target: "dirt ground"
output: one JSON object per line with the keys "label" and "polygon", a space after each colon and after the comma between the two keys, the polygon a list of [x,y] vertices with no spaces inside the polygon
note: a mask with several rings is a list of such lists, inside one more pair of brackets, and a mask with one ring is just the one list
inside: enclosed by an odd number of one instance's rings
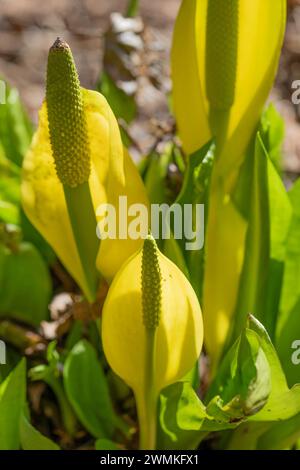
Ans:
{"label": "dirt ground", "polygon": [[[25,105],[34,121],[37,119],[37,111],[42,101],[44,94],[45,70],[48,50],[57,36],[61,36],[71,45],[80,74],[81,81],[84,87],[94,88],[100,73],[103,47],[103,37],[108,25],[110,13],[114,11],[125,12],[128,0],[0,0],[0,74],[18,88]],[[300,0],[290,0],[287,32],[280,68],[274,89],[271,96],[286,120],[285,167],[287,172],[300,174],[300,106],[293,105],[291,101],[292,90],[291,85],[294,80],[300,79]],[[167,84],[169,70],[168,61],[173,24],[180,4],[180,0],[141,0],[141,15],[151,35],[152,46],[157,51],[161,64],[160,71]],[[150,109],[140,117],[145,120],[149,118],[165,119],[168,111],[164,89],[159,90],[153,88],[143,104]],[[151,145],[151,139],[146,141],[145,148]]]}

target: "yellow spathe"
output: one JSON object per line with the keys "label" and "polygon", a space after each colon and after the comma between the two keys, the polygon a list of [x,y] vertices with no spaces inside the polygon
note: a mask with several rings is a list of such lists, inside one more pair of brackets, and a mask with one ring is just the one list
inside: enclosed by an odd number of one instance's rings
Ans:
{"label": "yellow spathe", "polygon": [[203,310],[205,333],[205,343],[214,369],[219,359],[234,315],[243,260],[247,223],[242,217],[231,198],[231,193],[247,148],[256,130],[264,106],[274,81],[284,35],[286,18],[286,0],[182,0],[174,31],[172,54],[173,108],[183,146],[187,154],[195,152],[212,138],[216,138],[217,149],[210,190],[206,244],[205,275],[203,293]]}
{"label": "yellow spathe", "polygon": [[[161,311],[159,323],[156,332],[156,344],[154,369],[155,373],[155,389],[157,394],[164,387],[181,379],[194,365],[200,355],[203,339],[203,328],[201,311],[197,297],[190,284],[180,270],[167,258],[159,252],[158,258],[161,275]],[[111,367],[134,391],[138,400],[140,396],[146,393],[144,387],[147,371],[145,371],[146,341],[146,330],[143,321],[141,277],[142,261],[142,250],[140,250],[123,266],[114,279],[103,308],[102,331],[103,345],[106,356]]]}
{"label": "yellow spathe", "polygon": [[[49,138],[46,103],[44,103],[39,113],[39,125],[23,164],[22,191],[22,202],[26,214],[32,223],[53,248],[57,255],[84,292],[87,288],[72,232],[64,196],[63,187],[56,174]],[[92,168],[89,183],[95,211],[100,204],[105,203],[114,204],[118,211],[118,196],[123,195],[128,197],[128,205],[134,202],[149,205],[145,189],[137,170],[128,153],[123,147],[117,122],[105,98],[97,92],[82,89],[84,105],[87,122]],[[129,257],[142,245],[142,240],[102,240],[97,260],[97,267],[103,276],[110,281],[123,263]]]}
{"label": "yellow spathe", "polygon": [[[219,169],[220,173],[226,174],[238,163],[244,152],[257,125],[261,113],[271,88],[276,72],[285,29],[286,11],[286,0],[228,0],[230,4],[235,4],[238,12],[237,31],[237,52],[234,101],[230,111],[226,140],[225,145],[221,152],[222,163]],[[183,0],[175,26],[172,51],[173,106],[178,126],[179,133],[186,151],[189,155],[202,147],[212,136],[209,115],[215,112],[210,106],[207,95],[208,80],[213,79],[215,83],[219,83],[219,91],[222,90],[222,77],[217,75],[220,71],[224,74],[224,66],[221,71],[217,60],[214,69],[214,77],[209,77],[206,70],[207,62],[207,47],[206,43],[208,8],[211,4],[210,0]],[[218,33],[213,37],[209,37],[210,41],[214,40],[218,45]],[[219,46],[221,53],[224,45],[220,42]],[[220,24],[220,28],[225,28],[224,24]],[[213,0],[217,3],[222,0]],[[224,18],[224,22],[229,20]]]}

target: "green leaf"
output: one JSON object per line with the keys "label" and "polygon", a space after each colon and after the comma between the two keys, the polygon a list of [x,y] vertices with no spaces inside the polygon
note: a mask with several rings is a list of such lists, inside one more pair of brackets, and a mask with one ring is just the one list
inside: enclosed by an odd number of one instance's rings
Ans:
{"label": "green leaf", "polygon": [[19,425],[25,403],[26,395],[26,366],[25,359],[22,359],[15,369],[13,370],[0,386],[0,450],[18,450],[20,446]]}
{"label": "green leaf", "polygon": [[190,383],[186,382],[179,382],[164,389],[160,395],[159,412],[159,423],[157,443],[157,448],[161,450],[168,449],[168,450],[183,449],[195,449],[201,440],[206,436],[207,432],[201,432],[201,428],[207,415],[204,406],[197,396]]}
{"label": "green leaf", "polygon": [[266,310],[261,318],[265,327],[273,340],[275,339],[276,327],[277,322],[283,283],[284,269],[284,265],[286,254],[287,243],[292,217],[292,206],[286,190],[282,181],[272,162],[268,158],[268,195],[270,223],[270,254],[268,278],[267,297],[267,301]]}
{"label": "green leaf", "polygon": [[[263,435],[267,436],[273,433],[272,429],[278,429],[281,425],[283,432],[282,437],[291,439],[292,437],[289,431],[293,431],[293,424],[300,412],[300,386],[295,386],[291,389],[288,388],[287,382],[275,349],[263,325],[257,321],[254,317],[250,316],[248,327],[259,336],[261,347],[267,359],[269,365],[271,377],[271,392],[265,406],[256,414],[248,418],[248,422],[244,424],[232,433],[228,445],[228,449],[255,449],[263,445],[266,446],[267,438],[259,444],[259,440]],[[283,444],[276,444],[281,446]]]}
{"label": "green leaf", "polygon": [[49,273],[44,261],[39,253],[33,245],[25,242],[11,248],[0,244],[0,289],[1,293],[0,302],[0,316],[8,316],[35,326],[39,325],[41,321],[46,320],[48,316],[48,304],[51,293],[51,281]]}
{"label": "green leaf", "polygon": [[284,280],[284,284],[281,303],[281,315],[279,327],[279,332],[283,323],[287,320],[289,313],[299,300],[300,296],[300,246],[299,242],[300,236],[300,179],[298,179],[290,191],[289,196],[292,206],[292,219],[289,231],[286,250],[286,256]]}
{"label": "green leaf", "polygon": [[276,347],[290,386],[296,383],[300,383],[300,369],[299,365],[293,363],[292,358],[293,351],[292,346],[295,340],[300,339],[300,324],[299,320],[300,316],[300,242],[300,178],[295,184],[289,194],[293,209],[292,221],[291,223],[286,246],[286,254],[282,294],[280,306],[280,314],[278,319],[276,339]]}
{"label": "green leaf", "polygon": [[30,144],[33,132],[31,125],[22,105],[19,96],[17,89],[11,88],[7,85],[6,104],[0,107],[0,140],[8,160],[9,159],[19,166],[22,165],[23,158]]}
{"label": "green leaf", "polygon": [[20,207],[20,169],[12,162],[5,157],[3,153],[0,152],[0,222],[8,223],[19,224],[20,220],[19,205]]}
{"label": "green leaf", "polygon": [[276,171],[266,152],[259,132],[255,140],[254,156],[249,152],[240,174],[239,182],[234,198],[243,215],[248,221],[248,226],[245,250],[245,257],[241,276],[237,303],[232,331],[229,344],[236,338],[242,329],[246,316],[250,312],[263,322],[273,339],[275,332],[277,315],[279,308],[280,297],[283,275],[286,245],[291,219],[291,206],[285,189],[280,177]]}
{"label": "green leaf", "polygon": [[172,159],[173,145],[170,143],[166,145],[163,153],[160,155],[155,152],[149,155],[148,159],[150,160],[148,165],[147,170],[145,177],[145,184],[150,202],[152,204],[162,204],[168,202],[168,197],[167,193],[166,180],[169,165]]}
{"label": "green leaf", "polygon": [[267,431],[260,436],[257,443],[257,450],[283,450],[288,449],[295,445],[300,438],[300,414],[283,422],[276,423]]}
{"label": "green leaf", "polygon": [[177,383],[163,390],[160,396],[158,448],[163,449],[193,449],[211,432],[234,429],[247,420],[265,405],[271,392],[270,368],[258,334],[247,327],[227,354],[220,367],[216,378],[206,399],[208,403],[206,407],[200,400],[189,382]]}
{"label": "green leaf", "polygon": [[[210,141],[198,151],[189,156],[188,162],[181,191],[175,202],[181,206],[184,214],[184,206],[192,203],[194,212],[191,222],[193,230],[195,230],[195,210],[196,204],[204,204],[205,210],[204,225],[206,225],[205,220],[208,210],[209,198],[208,200],[210,180],[213,166],[214,156],[214,143]],[[204,273],[204,259],[205,257],[204,248],[196,250],[186,250],[186,243],[193,241],[185,239],[184,220],[182,230],[183,236],[182,240],[176,240],[165,241],[163,252],[187,274],[200,301],[202,297],[202,289]],[[205,227],[197,227],[197,234]]]}
{"label": "green leaf", "polygon": [[20,421],[20,436],[21,446],[23,450],[49,450],[51,451],[60,450],[59,446],[45,436],[42,435],[38,430],[34,428],[23,414]]}
{"label": "green leaf", "polygon": [[218,395],[224,404],[230,404],[231,408],[234,412],[233,418],[241,420],[248,416],[253,415],[265,405],[271,392],[270,368],[265,354],[262,348],[259,336],[247,327],[231,348],[220,365],[218,374],[210,388],[206,401]]}
{"label": "green leaf", "polygon": [[48,346],[46,355],[47,357],[48,364],[40,364],[29,370],[28,377],[34,381],[40,380],[45,382],[52,390],[55,395],[60,408],[61,416],[64,428],[68,432],[70,436],[74,436],[77,430],[77,420],[73,410],[66,396],[65,390],[61,378],[61,373],[62,365],[60,356],[56,348],[56,341],[52,341]]}
{"label": "green leaf", "polygon": [[260,133],[264,143],[264,145],[270,158],[276,169],[280,174],[282,166],[282,147],[285,135],[285,127],[284,120],[273,104],[271,103],[268,107],[264,112],[261,119]]}
{"label": "green leaf", "polygon": [[21,207],[20,214],[20,219],[23,236],[24,240],[34,245],[38,250],[45,260],[49,265],[53,264],[56,259],[56,254],[50,246],[41,235],[35,228],[28,219],[22,208]]}
{"label": "green leaf", "polygon": [[115,415],[110,397],[105,375],[102,369],[95,350],[88,341],[82,340],[76,344],[69,354],[65,363],[64,370],[64,385],[68,398],[80,421],[93,436],[97,438],[110,438],[115,430],[117,420]]}
{"label": "green leaf", "polygon": [[20,217],[19,212],[19,208],[15,205],[9,202],[3,201],[0,200],[0,222],[3,222],[7,224],[11,224],[18,225]]}
{"label": "green leaf", "polygon": [[267,358],[270,367],[271,375],[271,392],[266,406],[258,413],[249,419],[255,421],[275,421],[288,419],[300,413],[300,385],[289,389],[285,376],[275,349],[267,333],[262,324],[252,317],[250,317],[250,328],[260,336],[261,346]]}
{"label": "green leaf", "polygon": [[136,115],[137,109],[134,95],[126,94],[114,81],[108,73],[103,72],[101,79],[100,89],[101,93],[105,96],[116,117],[121,118],[128,124],[133,121]]}
{"label": "green leaf", "polygon": [[0,199],[19,205],[20,201],[20,168],[14,163],[8,159],[5,155],[0,153]]}
{"label": "green leaf", "polygon": [[[207,225],[207,219],[209,211],[209,196],[210,184],[214,161],[214,144],[210,142],[200,150],[197,156],[197,159],[201,158],[201,164],[195,167],[193,175],[194,183],[194,196],[190,203],[194,204],[203,204],[205,209],[204,218],[204,227],[197,227],[197,232],[203,229],[204,235],[205,238],[205,228]],[[188,251],[185,253],[187,261],[187,264],[190,275],[191,282],[200,302],[202,302],[202,293],[204,277],[205,261],[205,246],[201,249]],[[182,205],[184,202],[186,196],[183,192],[178,199]],[[193,166],[192,161],[195,156],[191,156],[189,160],[191,166]],[[184,185],[186,191],[188,183]],[[188,202],[188,197],[186,201]]]}
{"label": "green leaf", "polygon": [[259,134],[256,135],[254,155],[249,154],[242,171],[247,174],[252,174],[251,194],[247,192],[238,194],[239,200],[239,207],[243,207],[244,214],[248,211],[247,218],[249,222],[246,239],[245,257],[240,282],[236,310],[234,316],[234,322],[232,322],[232,332],[229,344],[236,339],[242,330],[246,320],[247,315],[250,311],[256,316],[261,317],[266,310],[266,294],[268,282],[268,274],[270,251],[270,221],[268,201],[268,179],[267,166],[268,162],[266,153]]}
{"label": "green leaf", "polygon": [[114,442],[108,439],[98,439],[95,443],[95,450],[120,450],[120,447]]}
{"label": "green leaf", "polygon": [[[21,356],[19,352],[18,352],[7,344],[5,344],[5,364],[0,364],[0,383],[5,380],[10,373],[17,365],[20,361],[21,360]],[[1,336],[0,334],[0,338],[1,340]]]}

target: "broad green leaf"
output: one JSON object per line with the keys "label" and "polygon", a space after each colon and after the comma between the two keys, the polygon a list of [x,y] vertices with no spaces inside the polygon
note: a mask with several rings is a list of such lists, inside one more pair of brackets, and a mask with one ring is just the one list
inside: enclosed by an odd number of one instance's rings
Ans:
{"label": "broad green leaf", "polygon": [[159,425],[157,443],[157,448],[170,450],[175,449],[192,449],[196,448],[200,441],[206,436],[207,432],[201,432],[201,428],[207,415],[204,406],[197,396],[190,383],[181,382],[170,386],[163,390],[160,396],[159,419]]}
{"label": "broad green leaf", "polygon": [[300,412],[300,386],[295,386],[291,389],[288,388],[287,382],[275,349],[264,327],[252,315],[249,319],[249,328],[257,334],[260,339],[260,344],[268,361],[271,377],[271,392],[265,406],[256,414],[248,418],[248,422],[244,424],[232,433],[227,447],[230,449],[255,449],[260,446],[259,442],[260,436],[276,433],[271,429],[279,429],[276,423],[286,430],[283,435],[291,437],[288,430],[294,427],[288,423],[290,419],[293,424]]}
{"label": "broad green leaf", "polygon": [[157,449],[178,450],[182,449],[191,450],[197,448],[199,444],[209,433],[227,430],[235,429],[243,420],[236,418],[236,405],[235,401],[225,404],[219,396],[214,397],[206,408],[201,401],[194,390],[191,384],[187,382],[178,382],[163,390],[160,395],[159,408],[159,423],[157,443]]}
{"label": "broad green leaf", "polygon": [[95,350],[88,341],[82,340],[75,345],[67,357],[64,368],[64,382],[65,388],[68,398],[80,421],[93,436],[100,438],[108,438],[112,436],[116,426],[116,416],[113,409],[105,376]]}
{"label": "broad green leaf", "polygon": [[271,392],[267,403],[265,407],[255,415],[249,418],[254,421],[275,421],[288,419],[300,413],[300,387],[299,385],[289,389],[284,373],[275,349],[264,327],[258,321],[251,317],[249,322],[251,329],[259,335],[261,343],[261,346],[265,354],[269,364],[271,373]]}
{"label": "broad green leaf", "polygon": [[34,246],[25,242],[11,248],[0,243],[0,289],[1,293],[0,302],[0,316],[11,317],[29,324],[37,326],[42,320],[46,320],[48,316],[48,303],[50,299],[51,291],[51,279],[46,264],[39,253]]}
{"label": "broad green leaf", "polygon": [[292,214],[292,219],[288,236],[286,251],[286,258],[284,278],[284,283],[281,302],[281,316],[278,328],[278,334],[283,324],[287,319],[289,313],[299,300],[300,296],[300,246],[299,242],[300,236],[300,178],[294,185],[290,191],[289,196],[292,206],[293,213]]}
{"label": "broad green leaf", "polygon": [[20,438],[21,446],[23,450],[47,450],[51,451],[60,450],[59,446],[47,437],[42,435],[38,430],[34,428],[23,414],[20,421]]}
{"label": "broad green leaf", "polygon": [[300,339],[300,324],[299,320],[300,316],[300,242],[300,180],[298,180],[292,189],[289,194],[293,209],[293,214],[287,241],[286,256],[284,271],[283,287],[280,308],[280,313],[277,326],[276,343],[276,347],[287,377],[290,386],[300,382],[300,369],[299,365],[293,363],[292,358],[293,351],[292,346],[295,341]]}
{"label": "broad green leaf", "polygon": [[272,339],[274,339],[282,289],[287,242],[292,218],[292,206],[286,190],[282,181],[272,162],[268,158],[268,195],[269,205],[270,227],[270,255],[268,279],[268,290],[266,311],[261,318],[265,327],[270,335]]}
{"label": "broad green leaf", "polygon": [[7,85],[6,102],[5,106],[0,106],[0,140],[5,152],[7,158],[11,160],[19,166],[22,165],[23,158],[30,144],[32,136],[32,128],[28,118],[20,101],[19,95],[17,89],[11,88]]}
{"label": "broad green leaf", "polygon": [[20,438],[19,431],[20,421],[25,404],[26,394],[26,366],[25,359],[22,359],[13,371],[9,375],[0,386],[0,450],[18,450],[20,446]]}
{"label": "broad green leaf", "polygon": [[270,423],[260,422],[251,422],[247,421],[241,424],[238,428],[227,435],[224,444],[223,448],[227,450],[257,450],[257,442],[261,435],[271,427]]}
{"label": "broad green leaf", "polygon": [[250,151],[240,176],[240,183],[237,188],[235,198],[238,206],[248,221],[248,228],[246,240],[245,256],[241,278],[231,341],[238,336],[247,315],[250,312],[263,322],[270,334],[274,337],[282,283],[286,242],[291,220],[291,206],[283,184],[266,151],[259,133],[258,133],[255,140],[254,159]]}
{"label": "broad green leaf", "polygon": [[283,450],[291,448],[300,438],[300,414],[283,422],[276,423],[267,431],[260,436],[257,443],[257,450]]}
{"label": "broad green leaf", "polygon": [[266,296],[268,281],[268,274],[270,250],[270,219],[268,201],[268,172],[267,174],[268,163],[267,156],[260,137],[258,133],[255,140],[254,155],[249,154],[248,159],[244,166],[244,171],[249,171],[252,175],[251,193],[246,193],[242,196],[247,200],[238,204],[245,209],[249,203],[248,214],[248,227],[246,239],[245,257],[240,282],[237,303],[232,330],[231,341],[238,337],[246,320],[247,314],[251,312],[256,316],[261,317],[266,309]]}
{"label": "broad green leaf", "polygon": [[227,354],[220,367],[216,378],[207,397],[207,407],[202,403],[193,389],[191,384],[187,382],[177,383],[163,390],[160,396],[158,448],[163,449],[193,449],[211,432],[234,429],[263,407],[267,401],[270,394],[270,368],[265,354],[261,345],[260,338],[255,332],[247,328],[235,343]]}
{"label": "broad green leaf", "polygon": [[219,371],[209,391],[206,401],[210,400],[213,396],[219,396],[224,404],[231,404],[231,408],[234,409],[234,418],[241,420],[246,417],[254,414],[265,405],[271,392],[270,369],[266,356],[261,346],[260,339],[256,333],[248,328],[246,328],[234,344],[227,354],[219,367]]}

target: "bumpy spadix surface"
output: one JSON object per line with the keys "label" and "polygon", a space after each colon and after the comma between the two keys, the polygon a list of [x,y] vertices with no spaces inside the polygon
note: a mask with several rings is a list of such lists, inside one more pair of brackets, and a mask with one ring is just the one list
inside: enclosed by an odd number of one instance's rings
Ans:
{"label": "bumpy spadix surface", "polygon": [[[155,387],[158,392],[164,387],[182,378],[193,366],[199,357],[203,340],[203,330],[201,310],[196,295],[188,281],[179,269],[169,260],[157,250],[157,260],[153,258],[153,293],[161,293],[160,302],[155,302],[149,290],[149,281],[151,274],[147,271],[146,295],[143,299],[142,285],[146,286],[142,278],[143,255],[143,250],[139,250],[121,269],[115,278],[110,288],[103,310],[102,335],[105,354],[113,370],[137,393],[144,393],[146,330],[144,319],[146,310],[148,321],[151,320],[151,305],[152,307],[153,321],[150,326],[156,327],[155,378]],[[161,276],[160,287],[157,282],[157,262]],[[148,299],[148,306],[143,308],[143,303]],[[148,256],[150,249],[144,258]],[[159,310],[159,318],[156,316]]]}
{"label": "bumpy spadix surface", "polygon": [[89,180],[90,171],[90,153],[87,129],[86,117],[83,106],[82,93],[79,80],[71,51],[68,45],[58,38],[50,50],[48,59],[47,82],[46,95],[50,138],[52,146],[53,155],[58,176],[61,182],[71,187],[75,187]]}

